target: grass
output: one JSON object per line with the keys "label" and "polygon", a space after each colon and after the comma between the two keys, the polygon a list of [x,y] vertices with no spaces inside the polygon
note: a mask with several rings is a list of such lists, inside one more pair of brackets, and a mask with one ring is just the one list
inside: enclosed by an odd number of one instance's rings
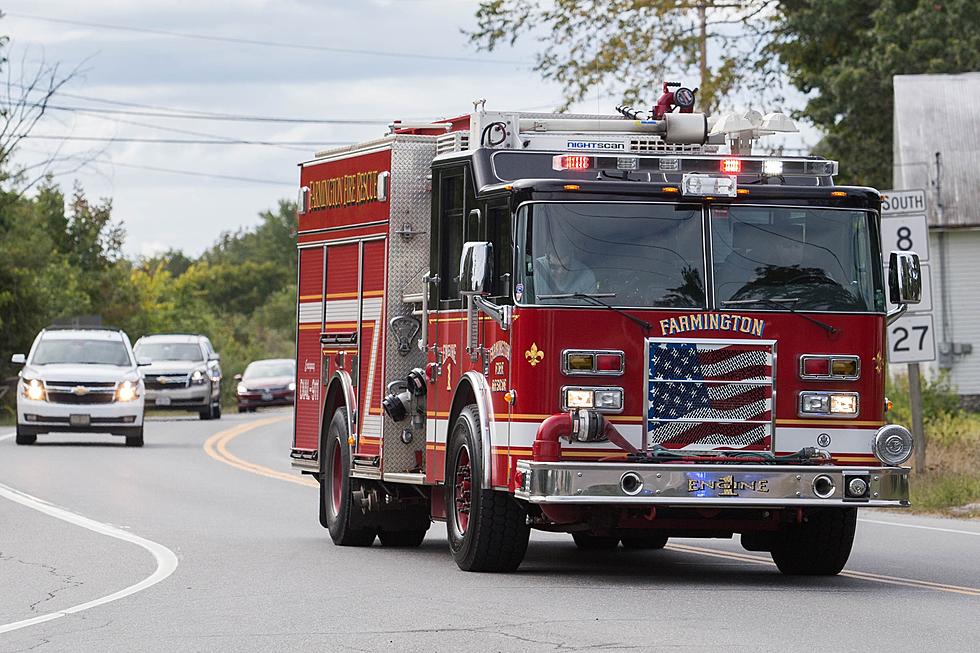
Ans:
{"label": "grass", "polygon": [[926,471],[921,474],[913,473],[910,479],[911,499],[914,511],[943,513],[952,515],[980,517],[980,508],[967,516],[961,512],[954,512],[953,508],[980,502],[980,415],[958,411],[952,412],[942,412],[925,416],[926,458]]}

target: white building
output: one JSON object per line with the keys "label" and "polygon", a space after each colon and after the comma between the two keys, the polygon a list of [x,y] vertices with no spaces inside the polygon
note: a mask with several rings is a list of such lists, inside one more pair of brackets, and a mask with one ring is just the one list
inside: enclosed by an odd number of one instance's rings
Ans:
{"label": "white building", "polygon": [[952,75],[900,75],[894,77],[894,156],[893,187],[897,189],[922,189],[926,190],[930,245],[930,262],[937,359],[924,366],[931,375],[942,369],[949,370],[951,380],[966,402],[980,407],[980,110],[980,72]]}

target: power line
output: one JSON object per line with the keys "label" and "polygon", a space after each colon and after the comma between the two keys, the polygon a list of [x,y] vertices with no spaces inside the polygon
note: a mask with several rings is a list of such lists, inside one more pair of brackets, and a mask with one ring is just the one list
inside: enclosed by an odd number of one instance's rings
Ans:
{"label": "power line", "polygon": [[[212,178],[224,180],[239,181],[249,183],[280,186],[297,186],[296,182],[283,182],[265,179],[188,170],[119,162],[102,159],[93,159],[88,163],[101,163],[115,166],[196,177],[201,178]],[[49,153],[37,150],[29,150],[25,148],[20,151],[50,156]],[[61,176],[56,173],[55,176]]]}
{"label": "power line", "polygon": [[119,142],[170,144],[234,145],[251,145],[274,146],[286,145],[305,146],[309,149],[314,149],[318,146],[337,146],[350,145],[352,141],[328,141],[322,142],[290,141],[262,141],[207,139],[176,139],[129,137],[98,137],[67,135],[62,136],[56,135],[46,135],[24,134],[15,137],[43,140],[74,141],[106,142],[110,143]]}
{"label": "power line", "polygon": [[391,120],[373,119],[310,119],[298,118],[216,114],[210,115],[197,115],[193,113],[172,113],[160,111],[144,111],[124,109],[115,109],[96,107],[86,107],[68,106],[37,103],[31,106],[43,106],[48,110],[72,112],[82,111],[92,113],[98,113],[197,120],[209,120],[243,122],[264,122],[302,124],[333,124],[356,125],[388,125]]}
{"label": "power line", "polygon": [[158,35],[197,40],[298,50],[385,57],[488,64],[527,65],[524,61],[476,58],[474,57],[456,57],[441,55],[329,47],[309,44],[301,44],[230,37],[147,28],[100,23],[7,12],[7,16],[31,20],[96,28]]}

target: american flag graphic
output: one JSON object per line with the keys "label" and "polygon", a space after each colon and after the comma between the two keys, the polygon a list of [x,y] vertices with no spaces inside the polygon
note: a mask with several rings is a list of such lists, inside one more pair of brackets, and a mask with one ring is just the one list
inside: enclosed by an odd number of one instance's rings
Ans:
{"label": "american flag graphic", "polygon": [[649,345],[649,375],[647,427],[647,446],[657,444],[672,449],[770,449],[772,436],[773,354],[769,344],[742,343],[732,344],[651,341]]}

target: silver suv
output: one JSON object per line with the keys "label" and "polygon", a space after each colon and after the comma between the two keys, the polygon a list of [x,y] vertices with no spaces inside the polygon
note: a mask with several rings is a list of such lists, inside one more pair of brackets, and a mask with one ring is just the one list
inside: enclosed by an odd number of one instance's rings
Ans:
{"label": "silver suv", "polygon": [[141,369],[146,391],[146,406],[150,408],[195,411],[199,413],[201,419],[216,419],[221,417],[221,399],[220,386],[222,375],[219,362],[220,358],[207,337],[200,335],[176,334],[160,334],[141,337],[136,343],[134,349],[138,357],[150,359],[153,363]]}

